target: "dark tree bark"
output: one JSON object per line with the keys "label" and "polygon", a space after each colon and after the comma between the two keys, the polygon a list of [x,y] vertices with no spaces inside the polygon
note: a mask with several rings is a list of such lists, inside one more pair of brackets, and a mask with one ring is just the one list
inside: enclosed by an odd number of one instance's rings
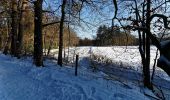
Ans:
{"label": "dark tree bark", "polygon": [[[152,86],[150,78],[150,35],[148,35],[148,32],[150,32],[150,15],[151,17],[150,12],[151,14],[150,9],[151,1],[149,0],[146,1],[147,5],[146,5],[147,7],[146,12],[147,10],[146,15],[146,24],[145,21],[145,1],[143,4],[142,20],[141,18],[140,21],[139,20],[137,16],[138,15],[137,10],[138,12],[137,7],[137,5],[136,0],[135,0],[136,8],[136,20],[139,22],[143,22],[142,23],[142,27],[146,27],[147,31],[143,31],[146,29],[138,29],[139,41],[139,51],[141,56],[143,68],[144,81],[143,79],[144,84],[147,88],[152,89]],[[140,31],[142,31],[142,37],[140,32]],[[140,26],[138,25],[137,25],[138,27]]]}
{"label": "dark tree bark", "polygon": [[117,2],[116,0],[113,0],[113,3],[115,7],[115,13],[114,18],[116,18],[118,9]]}
{"label": "dark tree bark", "polygon": [[[151,83],[150,74],[150,38],[147,34],[146,37],[146,53],[145,66],[143,66],[144,68],[144,84],[147,88],[152,89],[153,88]],[[146,20],[146,27],[149,31],[150,29],[150,23],[149,19],[151,15],[151,0],[147,0],[147,5]]]}
{"label": "dark tree bark", "polygon": [[35,22],[34,29],[34,62],[36,66],[43,66],[43,47],[42,32],[42,6],[43,0],[38,0],[34,2],[34,15],[35,13],[34,18],[34,24]]}
{"label": "dark tree bark", "polygon": [[[142,59],[143,71],[143,75],[145,72],[145,67],[143,66],[146,66],[145,61],[146,60],[145,58],[146,48],[145,50],[146,46],[145,48],[146,44],[145,42],[147,41],[145,41],[146,39],[145,40],[146,35],[144,31],[142,31],[142,56],[141,54]],[[145,3],[144,1],[142,8],[142,27],[145,27]]]}
{"label": "dark tree bark", "polygon": [[16,55],[16,50],[17,38],[17,34],[18,22],[18,18],[17,5],[17,0],[12,0],[12,12],[11,16],[12,20],[11,27],[12,27],[11,32],[11,38],[12,36],[11,40],[12,38],[11,45],[11,55],[17,56]]}
{"label": "dark tree bark", "polygon": [[60,22],[60,26],[59,39],[59,47],[58,60],[58,65],[62,66],[62,62],[63,64],[62,60],[62,56],[63,44],[63,27],[64,29],[63,25],[64,27],[65,12],[66,0],[63,0],[63,2],[61,8],[61,13],[62,13]]}
{"label": "dark tree bark", "polygon": [[24,25],[26,12],[25,9],[26,11],[27,1],[25,0],[23,0],[21,9],[19,19],[19,28],[18,32],[17,45],[17,58],[20,58],[22,51],[23,39],[24,29]]}

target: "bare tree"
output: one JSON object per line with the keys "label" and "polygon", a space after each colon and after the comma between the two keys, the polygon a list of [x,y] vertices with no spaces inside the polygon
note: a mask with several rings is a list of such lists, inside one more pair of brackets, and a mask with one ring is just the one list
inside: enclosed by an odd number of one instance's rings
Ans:
{"label": "bare tree", "polygon": [[36,66],[43,66],[43,48],[42,33],[42,6],[43,0],[36,0],[38,1],[34,1],[34,25],[35,23],[34,28],[34,62]]}
{"label": "bare tree", "polygon": [[[151,0],[144,0],[140,5],[137,5],[137,0],[130,0],[135,2],[135,10],[132,4],[130,7],[134,10],[136,18],[137,19],[133,19],[130,17],[126,19],[124,18],[126,21],[131,20],[133,24],[134,25],[130,28],[135,28],[133,29],[138,30],[139,42],[139,50],[141,55],[143,67],[144,80],[143,81],[145,86],[151,89],[153,88],[152,85],[150,77],[150,43],[150,39],[154,45],[160,50],[160,54],[165,56],[165,52],[166,52],[166,58],[170,60],[168,56],[167,55],[169,54],[167,50],[169,50],[169,48],[167,48],[170,43],[168,43],[167,42],[166,47],[167,45],[166,50],[163,48],[161,46],[159,42],[155,36],[151,33],[151,27],[149,26],[153,25],[151,23],[152,19],[156,17],[161,18],[163,19],[164,27],[168,29],[170,29],[167,26],[167,17],[162,14],[154,14],[156,9],[160,8],[162,6],[167,2],[169,2],[165,0],[164,2],[162,1],[160,5],[160,3],[154,8],[152,7],[151,9]],[[163,62],[159,60],[158,61],[158,66],[162,66],[161,67],[169,76],[170,69],[169,71],[169,67],[165,67],[165,65],[168,66],[163,60]],[[138,9],[139,7],[140,6],[141,5],[142,5],[140,10]],[[115,7],[117,6],[116,2],[115,4],[114,2]],[[116,14],[118,12],[115,12],[115,16]],[[115,9],[117,9],[116,7]],[[153,1],[152,2],[153,4]]]}
{"label": "bare tree", "polygon": [[11,54],[15,56],[16,56],[16,51],[17,37],[18,21],[18,17],[17,4],[17,0],[12,0],[11,4],[12,2],[12,12],[11,16],[12,20],[11,27],[12,27],[11,32],[12,41],[11,42]]}
{"label": "bare tree", "polygon": [[61,8],[61,13],[62,13],[60,22],[60,26],[59,39],[59,47],[58,60],[58,65],[62,66],[62,62],[63,64],[62,60],[62,56],[63,42],[63,27],[64,29],[63,25],[64,27],[65,12],[66,0],[63,0]]}
{"label": "bare tree", "polygon": [[23,40],[24,30],[25,26],[24,28],[25,22],[26,8],[28,5],[28,4],[27,0],[23,0],[21,4],[21,9],[19,15],[19,21],[18,32],[17,43],[16,47],[17,45],[17,52],[16,53],[18,54],[16,54],[18,58],[20,58],[22,51]]}
{"label": "bare tree", "polygon": [[[143,67],[144,71],[144,85],[149,88],[152,89],[153,88],[151,83],[150,76],[150,39],[148,35],[146,35],[146,52],[145,56],[146,56],[145,60],[145,64],[147,65],[143,66],[144,68]],[[150,22],[149,19],[151,15],[151,0],[147,0],[146,6],[147,4],[146,15],[146,28],[149,30],[151,30],[150,26]]]}

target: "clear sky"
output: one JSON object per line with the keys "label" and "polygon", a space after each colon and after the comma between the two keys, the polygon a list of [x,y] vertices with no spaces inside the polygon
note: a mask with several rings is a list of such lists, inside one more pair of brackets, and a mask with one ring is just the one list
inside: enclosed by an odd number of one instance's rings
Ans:
{"label": "clear sky", "polygon": [[[72,27],[78,35],[79,37],[83,38],[87,37],[88,38],[93,38],[96,34],[97,28],[101,25],[105,24],[106,25],[111,26],[112,22],[112,19],[114,15],[114,6],[110,0],[108,0],[110,1],[104,4],[96,2],[95,1],[93,6],[92,4],[90,5],[85,5],[81,11],[80,15],[80,19],[81,19],[79,24],[77,23],[76,25],[72,25]],[[63,0],[46,0],[46,2],[44,2],[44,7],[48,7],[50,4],[51,8],[52,9],[56,11],[57,12],[55,12],[57,16],[60,16],[61,14],[59,5],[61,5],[61,1]],[[101,1],[99,0],[93,0],[96,1]],[[68,17],[68,13],[66,16]]]}
{"label": "clear sky", "polygon": [[79,37],[83,38],[87,37],[89,38],[93,38],[96,34],[97,28],[101,25],[105,24],[106,25],[111,26],[112,22],[112,19],[114,15],[114,7],[112,3],[113,2],[110,2],[108,3],[103,4],[99,3],[94,3],[94,5],[85,5],[85,7],[81,10],[80,17],[81,21],[80,19],[80,25],[83,27],[79,27],[79,25],[74,26],[75,30],[77,33]]}

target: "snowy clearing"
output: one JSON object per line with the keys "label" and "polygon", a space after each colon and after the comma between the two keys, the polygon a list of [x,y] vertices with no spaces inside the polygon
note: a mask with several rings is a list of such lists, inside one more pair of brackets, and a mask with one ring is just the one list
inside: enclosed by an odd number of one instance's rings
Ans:
{"label": "snowy clearing", "polygon": [[[74,54],[79,54],[80,59],[79,60],[78,76],[75,76],[74,73],[75,68],[71,66],[66,66],[62,67],[58,66],[55,60],[48,60],[44,61],[45,67],[38,68],[32,64],[31,58],[23,58],[19,60],[15,58],[9,57],[11,56],[6,56],[0,53],[0,100],[137,100],[135,99],[142,100],[150,100],[150,99],[154,100],[153,97],[148,96],[144,95],[144,88],[142,83],[141,66],[140,55],[139,55],[137,47],[133,46],[128,48],[121,46],[123,47],[84,47],[70,48],[69,60],[72,60]],[[155,86],[161,86],[164,94],[167,100],[170,99],[170,83],[169,78],[161,69],[157,68],[156,73],[158,77],[155,77],[154,82]],[[92,72],[91,67],[91,61],[92,55],[98,55],[95,57],[99,57],[98,61],[102,63],[98,65],[101,71]],[[155,56],[156,48],[151,48],[151,67]],[[107,59],[111,60],[110,65],[104,64]],[[54,56],[56,57],[56,50],[52,50],[51,54],[55,54]]]}
{"label": "snowy clearing", "polygon": [[[70,48],[69,57],[71,62],[73,59],[73,55],[78,54],[80,58],[80,59],[89,58],[93,55],[97,56],[100,59],[97,61],[105,61],[107,60],[112,61],[110,62],[118,67],[122,67],[132,69],[141,73],[142,73],[142,70],[141,57],[139,53],[138,47],[136,46],[119,46],[101,47],[86,46],[82,47],[76,47]],[[170,77],[161,69],[158,67],[156,67],[156,76],[162,77],[163,78],[169,81],[170,81]],[[153,68],[154,62],[154,61],[156,54],[156,47],[152,46],[151,47],[151,55],[150,66],[151,73]],[[51,49],[51,54],[53,54],[56,58],[58,57],[57,52],[58,51],[57,49],[53,49],[52,51]],[[65,51],[67,57],[68,52],[66,48]],[[158,53],[158,57],[157,60],[159,57],[159,51]]]}

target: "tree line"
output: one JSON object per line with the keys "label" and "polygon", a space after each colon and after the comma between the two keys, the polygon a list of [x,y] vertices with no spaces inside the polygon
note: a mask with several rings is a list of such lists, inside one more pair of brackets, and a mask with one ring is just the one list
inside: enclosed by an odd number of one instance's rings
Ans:
{"label": "tree line", "polygon": [[[117,26],[111,27],[104,25],[102,25],[98,27],[96,34],[96,36],[91,39],[86,37],[83,39],[79,39],[79,46],[138,46],[139,44],[139,38],[134,36],[135,35],[132,35],[130,30],[121,30],[121,28]],[[168,35],[163,37],[162,38],[160,34],[159,35],[155,37],[159,40],[165,41],[170,39],[170,36]],[[153,46],[152,40],[151,43]]]}
{"label": "tree line", "polygon": [[79,44],[79,45],[84,46],[90,46],[88,45],[95,46],[129,46],[138,45],[138,40],[135,36],[131,35],[130,31],[127,31],[121,30],[121,28],[117,26],[111,27],[104,25],[102,25],[98,27],[96,34],[96,36],[92,39],[84,38],[86,39],[80,39]]}

